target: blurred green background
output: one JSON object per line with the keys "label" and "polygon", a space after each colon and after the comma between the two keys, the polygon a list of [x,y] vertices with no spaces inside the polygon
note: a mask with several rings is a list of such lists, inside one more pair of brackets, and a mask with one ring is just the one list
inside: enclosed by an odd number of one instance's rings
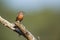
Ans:
{"label": "blurred green background", "polygon": [[[39,35],[40,37],[40,39],[43,40],[60,40],[60,1],[58,0],[0,0],[0,16],[1,16],[12,23],[14,23],[15,22],[18,11],[24,11],[24,18],[22,22],[31,33],[37,38]],[[8,28],[7,28],[0,23],[0,40],[26,40],[24,37],[20,36],[15,32],[14,32]]]}

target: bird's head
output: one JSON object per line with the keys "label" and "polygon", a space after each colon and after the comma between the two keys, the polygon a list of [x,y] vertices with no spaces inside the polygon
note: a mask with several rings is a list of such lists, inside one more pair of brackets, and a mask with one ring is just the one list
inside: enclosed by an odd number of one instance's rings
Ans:
{"label": "bird's head", "polygon": [[23,11],[19,11],[18,14],[19,15],[23,15],[24,12]]}

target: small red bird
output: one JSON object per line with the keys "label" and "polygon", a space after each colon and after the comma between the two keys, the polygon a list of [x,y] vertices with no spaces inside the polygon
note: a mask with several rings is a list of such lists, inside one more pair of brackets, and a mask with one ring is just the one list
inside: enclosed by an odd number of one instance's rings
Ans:
{"label": "small red bird", "polygon": [[[18,14],[16,18],[16,21],[21,22],[23,19],[23,15],[24,17],[23,12],[24,11],[20,11],[19,13],[18,11]],[[18,33],[20,35],[22,35],[23,34],[20,29],[16,26],[14,28],[16,29],[14,31]]]}
{"label": "small red bird", "polygon": [[20,23],[23,19],[23,15],[24,17],[23,12],[24,11],[20,11],[18,14],[17,19],[16,17],[16,21],[20,21]]}

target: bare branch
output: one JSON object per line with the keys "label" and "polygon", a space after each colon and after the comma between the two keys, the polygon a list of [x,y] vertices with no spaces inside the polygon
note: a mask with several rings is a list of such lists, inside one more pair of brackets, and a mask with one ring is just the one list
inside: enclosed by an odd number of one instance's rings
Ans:
{"label": "bare branch", "polygon": [[5,26],[13,30],[15,30],[14,26],[16,25],[14,24],[9,22],[0,16],[0,22]]}
{"label": "bare branch", "polygon": [[16,30],[17,29],[13,27],[17,26],[19,29],[20,30],[22,31],[22,36],[23,36],[28,40],[36,40],[36,38],[31,34],[32,33],[28,31],[23,24],[19,23],[20,22],[11,23],[0,16],[0,22],[5,26],[12,30]]}
{"label": "bare branch", "polygon": [[23,35],[23,36],[27,38],[27,40],[36,40],[36,38],[26,29],[24,25],[18,22],[15,22],[15,23],[20,30],[22,31]]}

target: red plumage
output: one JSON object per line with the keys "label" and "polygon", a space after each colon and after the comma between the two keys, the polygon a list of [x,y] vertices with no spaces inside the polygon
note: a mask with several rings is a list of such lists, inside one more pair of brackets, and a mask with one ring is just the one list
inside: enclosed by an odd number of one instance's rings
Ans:
{"label": "red plumage", "polygon": [[23,13],[24,12],[20,11],[17,16],[16,21],[20,21],[20,23],[23,19]]}

